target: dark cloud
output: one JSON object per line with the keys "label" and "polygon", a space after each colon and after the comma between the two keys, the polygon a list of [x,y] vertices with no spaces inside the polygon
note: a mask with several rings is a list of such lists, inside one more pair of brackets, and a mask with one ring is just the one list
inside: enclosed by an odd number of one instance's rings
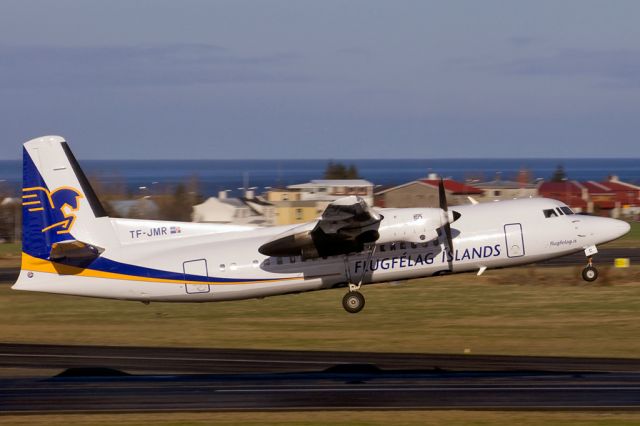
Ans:
{"label": "dark cloud", "polygon": [[288,68],[301,59],[299,55],[292,53],[279,53],[267,55],[242,56],[220,46],[201,44],[177,44],[173,45],[133,46],[58,47],[54,46],[0,46],[0,88],[66,88],[70,87],[167,86],[202,85],[232,82],[264,82],[301,80],[302,76],[292,73]]}
{"label": "dark cloud", "polygon": [[602,79],[602,83],[611,86],[640,88],[640,50],[600,50],[562,49],[552,56],[518,59],[505,64],[500,68],[507,73],[524,75],[559,76],[594,76]]}

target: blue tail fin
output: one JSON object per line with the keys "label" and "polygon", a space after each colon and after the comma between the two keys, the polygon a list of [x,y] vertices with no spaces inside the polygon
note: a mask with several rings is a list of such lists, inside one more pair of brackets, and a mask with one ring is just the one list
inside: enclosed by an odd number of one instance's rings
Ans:
{"label": "blue tail fin", "polygon": [[56,136],[47,136],[32,140],[24,144],[23,157],[23,188],[22,192],[23,210],[23,252],[31,256],[42,259],[50,259],[53,244],[88,238],[90,225],[97,217],[106,216],[102,207],[63,138]]}

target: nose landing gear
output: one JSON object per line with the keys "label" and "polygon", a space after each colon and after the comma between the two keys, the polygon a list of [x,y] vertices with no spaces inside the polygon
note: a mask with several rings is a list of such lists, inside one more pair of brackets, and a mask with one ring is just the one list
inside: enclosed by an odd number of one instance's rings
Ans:
{"label": "nose landing gear", "polygon": [[582,271],[582,279],[588,282],[592,282],[595,281],[598,277],[598,270],[593,266],[592,261],[592,256],[588,257],[588,264]]}

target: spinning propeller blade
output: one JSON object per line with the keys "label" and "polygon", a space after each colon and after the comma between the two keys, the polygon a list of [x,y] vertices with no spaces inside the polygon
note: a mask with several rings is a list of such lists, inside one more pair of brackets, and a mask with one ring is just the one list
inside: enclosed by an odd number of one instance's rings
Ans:
{"label": "spinning propeller blade", "polygon": [[442,211],[443,209],[445,221],[443,225],[444,231],[446,236],[447,244],[447,248],[453,252],[453,248],[451,228],[449,220],[448,209],[444,184],[442,177],[439,183],[439,204]]}

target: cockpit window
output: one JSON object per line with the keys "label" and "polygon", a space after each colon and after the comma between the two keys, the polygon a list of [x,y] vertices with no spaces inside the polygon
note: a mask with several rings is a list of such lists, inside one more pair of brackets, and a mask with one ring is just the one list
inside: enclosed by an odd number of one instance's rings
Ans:
{"label": "cockpit window", "polygon": [[574,213],[570,208],[565,206],[566,207],[561,207],[561,210],[567,215],[573,215]]}
{"label": "cockpit window", "polygon": [[564,215],[564,213],[559,209],[561,208],[556,208],[556,212],[557,211],[559,215]]}
{"label": "cockpit window", "polygon": [[559,216],[558,215],[554,209],[545,209],[543,211],[545,218],[555,217]]}

